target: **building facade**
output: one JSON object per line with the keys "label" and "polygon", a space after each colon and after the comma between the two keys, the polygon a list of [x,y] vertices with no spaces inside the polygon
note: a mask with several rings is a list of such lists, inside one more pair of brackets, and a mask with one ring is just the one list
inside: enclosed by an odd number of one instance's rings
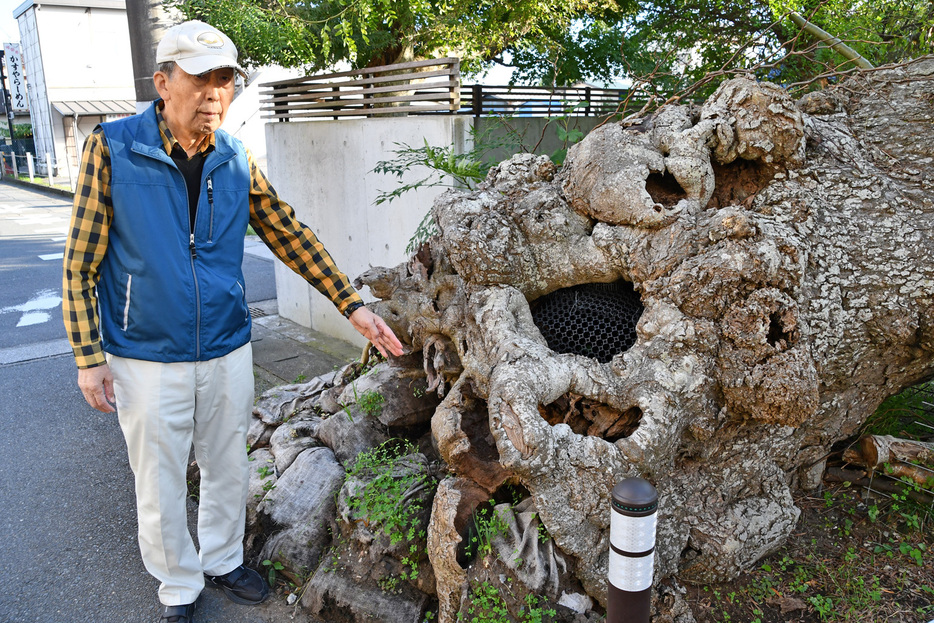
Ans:
{"label": "building facade", "polygon": [[26,0],[13,11],[19,27],[36,153],[38,171],[45,173],[45,153],[50,155],[55,176],[75,179],[84,138],[101,122],[135,113],[135,92],[125,0]]}

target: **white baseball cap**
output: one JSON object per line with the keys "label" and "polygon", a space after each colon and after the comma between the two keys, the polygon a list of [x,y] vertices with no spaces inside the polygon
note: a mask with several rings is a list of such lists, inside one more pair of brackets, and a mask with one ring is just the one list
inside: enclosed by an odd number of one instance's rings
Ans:
{"label": "white baseball cap", "polygon": [[168,29],[157,47],[156,62],[160,64],[173,61],[187,73],[193,75],[200,75],[221,68],[233,68],[246,79],[247,73],[237,64],[238,52],[230,38],[217,29],[201,21],[193,20],[179,24]]}

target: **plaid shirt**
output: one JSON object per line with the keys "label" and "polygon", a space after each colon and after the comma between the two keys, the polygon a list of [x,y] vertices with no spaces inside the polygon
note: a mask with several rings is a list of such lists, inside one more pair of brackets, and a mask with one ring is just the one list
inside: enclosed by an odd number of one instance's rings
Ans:
{"label": "plaid shirt", "polygon": [[[113,216],[110,182],[111,166],[109,150],[101,131],[88,136],[83,151],[69,234],[65,248],[63,272],[63,316],[67,333],[79,368],[95,367],[105,362],[100,339],[95,288],[99,278],[99,266],[107,250],[110,224]],[[311,230],[297,219],[292,208],[279,199],[275,190],[247,151],[251,173],[251,186],[249,194],[250,224],[275,255],[333,302],[341,313],[353,303],[362,301],[345,274],[339,271],[327,251]],[[164,148],[169,155],[177,143],[157,107],[158,121]],[[213,132],[198,149],[206,153],[215,147]]]}

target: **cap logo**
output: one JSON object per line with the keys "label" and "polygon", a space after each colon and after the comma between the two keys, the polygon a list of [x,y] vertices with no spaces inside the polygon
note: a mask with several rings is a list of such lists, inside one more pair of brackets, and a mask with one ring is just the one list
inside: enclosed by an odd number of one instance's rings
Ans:
{"label": "cap logo", "polygon": [[220,48],[224,47],[224,41],[220,36],[213,32],[208,31],[202,33],[197,36],[196,40],[198,43],[207,47]]}

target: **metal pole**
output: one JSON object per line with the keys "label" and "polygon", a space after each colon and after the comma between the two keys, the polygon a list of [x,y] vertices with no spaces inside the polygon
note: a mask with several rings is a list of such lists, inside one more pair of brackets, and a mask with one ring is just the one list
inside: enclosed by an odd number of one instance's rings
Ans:
{"label": "metal pole", "polygon": [[641,478],[628,478],[617,484],[612,491],[612,503],[610,541],[607,623],[649,623],[651,594],[654,568],[654,555],[658,500],[658,495],[654,485]]}

